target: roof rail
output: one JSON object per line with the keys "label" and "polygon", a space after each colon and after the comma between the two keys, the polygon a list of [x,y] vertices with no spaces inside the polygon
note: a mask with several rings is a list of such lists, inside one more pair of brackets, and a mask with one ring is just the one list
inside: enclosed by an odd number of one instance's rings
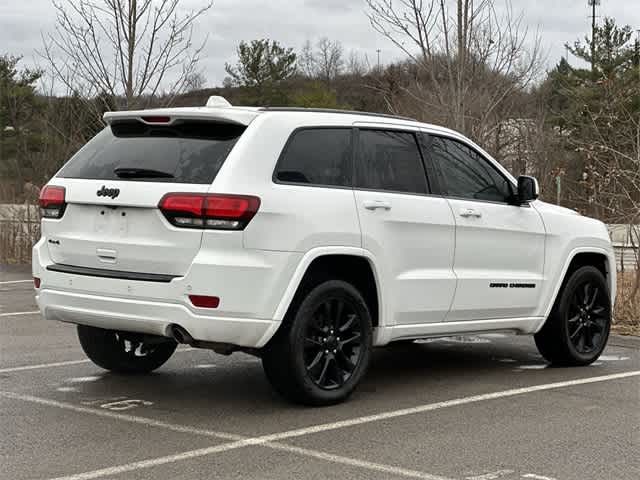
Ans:
{"label": "roof rail", "polygon": [[369,116],[388,118],[415,122],[418,120],[408,117],[378,113],[347,110],[341,109],[319,108],[291,107],[263,107],[259,109],[263,111],[284,112],[306,112],[329,113],[347,114]]}

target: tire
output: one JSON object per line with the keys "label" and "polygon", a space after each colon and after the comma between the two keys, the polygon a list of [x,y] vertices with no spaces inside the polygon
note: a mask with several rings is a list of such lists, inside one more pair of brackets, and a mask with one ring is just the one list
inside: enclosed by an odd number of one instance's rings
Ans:
{"label": "tire", "polygon": [[542,356],[553,365],[564,366],[584,366],[592,363],[600,356],[606,345],[611,325],[611,306],[610,293],[605,278],[597,268],[590,266],[584,266],[573,272],[564,285],[543,328],[534,336],[536,345]]}
{"label": "tire", "polygon": [[177,347],[177,343],[171,339],[127,332],[120,332],[82,325],[78,325],[77,330],[80,343],[85,353],[97,366],[117,373],[128,374],[137,374],[148,373],[160,367],[169,359]]}
{"label": "tire", "polygon": [[365,374],[369,364],[372,347],[372,324],[370,312],[360,292],[350,284],[340,280],[329,280],[314,286],[303,298],[295,302],[284,323],[263,351],[262,361],[265,374],[276,391],[292,402],[316,406],[330,405],[347,400]]}

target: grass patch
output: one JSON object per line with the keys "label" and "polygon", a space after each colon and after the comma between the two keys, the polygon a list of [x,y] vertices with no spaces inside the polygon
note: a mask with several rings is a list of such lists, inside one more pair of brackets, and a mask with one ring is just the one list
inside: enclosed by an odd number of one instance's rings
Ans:
{"label": "grass patch", "polygon": [[619,334],[640,336],[640,271],[618,272],[617,294],[614,314],[613,331]]}

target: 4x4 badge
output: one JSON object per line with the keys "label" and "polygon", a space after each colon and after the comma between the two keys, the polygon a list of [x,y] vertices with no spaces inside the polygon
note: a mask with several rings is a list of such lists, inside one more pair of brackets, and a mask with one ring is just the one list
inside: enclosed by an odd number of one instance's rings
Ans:
{"label": "4x4 badge", "polygon": [[118,188],[106,188],[104,185],[96,192],[97,196],[102,197],[102,196],[107,197],[114,199],[119,195],[120,191]]}

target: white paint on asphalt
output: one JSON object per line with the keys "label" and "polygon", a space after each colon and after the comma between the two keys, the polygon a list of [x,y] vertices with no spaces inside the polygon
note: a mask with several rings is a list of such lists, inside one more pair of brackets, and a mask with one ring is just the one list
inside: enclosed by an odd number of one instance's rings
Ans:
{"label": "white paint on asphalt", "polygon": [[50,363],[29,365],[14,367],[0,369],[0,373],[7,373],[39,369],[58,367],[86,363],[90,363],[91,361],[87,359],[82,360],[76,360],[57,362]]}
{"label": "white paint on asphalt", "polygon": [[272,442],[263,442],[260,437],[249,438],[239,435],[223,432],[201,429],[154,420],[149,418],[130,415],[107,410],[84,407],[65,402],[9,392],[0,391],[0,396],[11,399],[25,401],[47,406],[123,421],[154,427],[166,429],[176,432],[216,438],[231,441],[221,445],[185,452],[178,454],[87,472],[57,478],[54,480],[86,480],[108,476],[161,465],[240,448],[257,445],[346,465],[412,478],[424,480],[452,480],[445,477],[383,464],[376,463],[330,454],[323,452]]}
{"label": "white paint on asphalt", "polygon": [[27,315],[31,315],[40,314],[40,310],[35,310],[37,311],[32,311],[14,312],[0,313],[0,317],[22,316]]}
{"label": "white paint on asphalt", "polygon": [[64,386],[56,388],[56,391],[63,392],[78,392],[78,388],[69,386]]}
{"label": "white paint on asphalt", "polygon": [[599,358],[600,361],[608,362],[611,361],[625,361],[630,359],[631,358],[627,356],[615,355],[601,355]]}
{"label": "white paint on asphalt", "polygon": [[[0,373],[9,373],[13,372],[33,370],[38,369],[44,369],[64,366],[71,365],[87,363],[91,363],[91,360],[87,359],[81,360],[76,360],[57,362],[38,364],[4,368],[0,369]],[[187,352],[195,350],[203,350],[191,347],[185,347],[176,349],[175,353],[182,352]]]}
{"label": "white paint on asphalt", "polygon": [[527,365],[522,365],[515,368],[515,370],[539,370],[547,368],[550,365],[546,364],[531,364]]}
{"label": "white paint on asphalt", "polygon": [[[175,454],[131,463],[62,477],[56,477],[50,480],[88,480],[125,473],[138,470],[201,457],[224,452],[253,445],[252,438],[247,439]],[[273,448],[316,458],[327,461],[406,477],[424,480],[452,480],[445,477],[432,475],[422,472],[344,457],[307,449],[284,445],[264,445]]]}
{"label": "white paint on asphalt", "polygon": [[[56,480],[85,480],[123,473],[240,448],[248,446],[260,445],[272,448],[285,449],[294,452],[296,448],[274,442],[373,422],[423,413],[440,409],[530,393],[640,376],[640,370],[577,379],[519,388],[466,397],[360,417],[250,438],[246,438],[236,435],[223,432],[218,432],[162,422],[149,418],[78,406],[73,404],[5,391],[0,391],[0,396],[16,400],[20,400],[119,420],[186,433],[215,437],[232,441],[225,444],[142,461],[59,478]],[[403,471],[408,474],[412,472],[396,467],[369,463],[353,459],[347,459],[365,468],[377,466],[391,473],[392,468],[398,475],[429,480],[444,480],[444,478],[421,472],[413,472],[421,476],[398,473]],[[319,458],[343,458],[320,452],[315,452]]]}
{"label": "white paint on asphalt", "polygon": [[83,377],[77,377],[65,379],[64,381],[70,383],[80,383],[93,382],[101,379],[101,377],[99,376],[87,376]]}
{"label": "white paint on asphalt", "polygon": [[143,406],[152,406],[154,403],[146,400],[138,399],[126,399],[122,400],[113,402],[108,402],[100,405],[100,409],[101,408],[113,411],[124,411]]}
{"label": "white paint on asphalt", "polygon": [[[66,402],[43,398],[30,395],[4,391],[0,391],[0,396],[11,399],[24,401],[47,406],[54,407],[79,413],[87,414],[122,421],[144,425],[151,427],[155,427],[182,433],[213,437],[228,440],[236,440],[245,438],[237,435],[173,424],[149,418],[114,412],[107,410],[81,406]],[[104,403],[106,399],[94,399],[83,403],[92,404]],[[108,400],[113,401],[124,397],[115,397]]]}
{"label": "white paint on asphalt", "polygon": [[514,470],[507,469],[503,469],[494,472],[490,472],[478,475],[474,475],[465,477],[465,480],[496,480],[508,475],[514,474]]}
{"label": "white paint on asphalt", "polygon": [[349,427],[374,422],[423,413],[440,409],[485,401],[562,388],[640,376],[640,370],[564,381],[506,390],[472,396],[396,410],[329,423],[297,429],[260,437],[265,442],[276,441]]}
{"label": "white paint on asphalt", "polygon": [[4,281],[0,281],[0,285],[16,284],[23,283],[33,283],[33,279],[29,279],[27,280],[22,280]]}
{"label": "white paint on asphalt", "polygon": [[327,453],[288,445],[279,443],[267,443],[263,445],[270,448],[298,454],[331,462],[389,474],[393,475],[426,480],[452,480],[445,477],[430,474],[423,472],[383,464],[375,463]]}
{"label": "white paint on asphalt", "polygon": [[245,446],[244,441],[238,441],[184,452],[172,455],[139,461],[117,466],[109,467],[88,472],[85,472],[67,476],[57,477],[51,480],[88,480],[121,474],[139,470],[192,459],[243,447]]}
{"label": "white paint on asphalt", "polygon": [[545,476],[531,473],[527,473],[522,475],[522,478],[538,480],[557,480],[553,477]]}

